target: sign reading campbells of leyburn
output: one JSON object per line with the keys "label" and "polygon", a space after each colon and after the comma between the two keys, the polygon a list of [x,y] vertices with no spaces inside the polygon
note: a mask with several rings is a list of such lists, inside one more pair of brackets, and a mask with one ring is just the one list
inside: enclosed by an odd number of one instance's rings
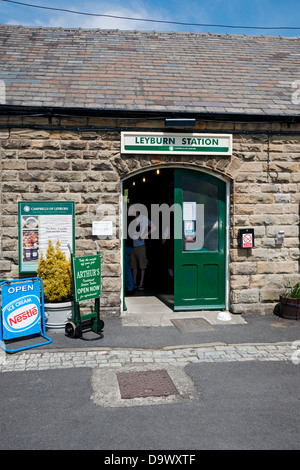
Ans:
{"label": "sign reading campbells of leyburn", "polygon": [[189,154],[231,155],[232,151],[232,135],[226,134],[213,134],[183,133],[173,134],[161,132],[154,133],[150,132],[121,132],[121,153],[128,153],[153,154]]}
{"label": "sign reading campbells of leyburn", "polygon": [[68,246],[69,244],[74,252],[75,248],[75,205],[74,201],[19,201],[18,207],[19,245],[19,269],[20,273],[30,272],[36,272],[40,255],[42,252],[46,255],[49,239],[55,244],[59,240],[61,244],[61,249],[68,258],[69,252]]}

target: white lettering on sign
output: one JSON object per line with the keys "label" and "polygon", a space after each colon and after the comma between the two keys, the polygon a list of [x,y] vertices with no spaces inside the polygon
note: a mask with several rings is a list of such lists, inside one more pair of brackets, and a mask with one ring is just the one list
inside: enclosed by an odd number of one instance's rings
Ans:
{"label": "white lettering on sign", "polygon": [[92,277],[99,276],[100,274],[100,270],[98,267],[97,269],[93,269],[84,271],[79,271],[77,274],[77,279],[82,278],[88,277]]}
{"label": "white lettering on sign", "polygon": [[21,292],[33,291],[34,289],[34,285],[32,284],[25,284],[21,286],[12,287],[14,286],[9,287],[8,289],[8,293],[11,294]]}

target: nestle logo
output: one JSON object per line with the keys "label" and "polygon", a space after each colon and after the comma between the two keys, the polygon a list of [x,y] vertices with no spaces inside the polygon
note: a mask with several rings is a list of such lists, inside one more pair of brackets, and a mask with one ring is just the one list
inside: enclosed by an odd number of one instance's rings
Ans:
{"label": "nestle logo", "polygon": [[20,309],[10,314],[7,319],[10,326],[15,329],[22,329],[29,326],[30,325],[35,321],[35,317],[38,313],[38,309],[37,309],[36,305],[32,304],[28,306],[27,306],[26,310],[22,310],[25,308]]}

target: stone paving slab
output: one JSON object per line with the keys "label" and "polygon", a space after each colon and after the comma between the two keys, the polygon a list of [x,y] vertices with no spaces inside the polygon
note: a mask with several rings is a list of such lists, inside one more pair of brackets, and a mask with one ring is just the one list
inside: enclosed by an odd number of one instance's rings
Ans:
{"label": "stone paving slab", "polygon": [[25,352],[12,354],[0,353],[0,372],[13,372],[31,370],[42,370],[83,367],[98,368],[120,367],[130,364],[164,364],[185,366],[191,363],[209,362],[260,361],[291,361],[297,352],[297,342],[275,343],[231,344],[215,343],[189,346],[169,347],[158,349],[128,348],[124,349],[116,348],[94,348],[75,350],[29,350]]}

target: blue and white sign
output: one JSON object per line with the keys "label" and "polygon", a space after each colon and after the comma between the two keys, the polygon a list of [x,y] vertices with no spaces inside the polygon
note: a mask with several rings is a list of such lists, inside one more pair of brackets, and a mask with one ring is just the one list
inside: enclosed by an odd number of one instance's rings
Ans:
{"label": "blue and white sign", "polygon": [[24,282],[16,283],[6,283],[2,285],[2,317],[3,339],[11,339],[41,333],[42,326],[41,317],[40,283],[37,279]]}

